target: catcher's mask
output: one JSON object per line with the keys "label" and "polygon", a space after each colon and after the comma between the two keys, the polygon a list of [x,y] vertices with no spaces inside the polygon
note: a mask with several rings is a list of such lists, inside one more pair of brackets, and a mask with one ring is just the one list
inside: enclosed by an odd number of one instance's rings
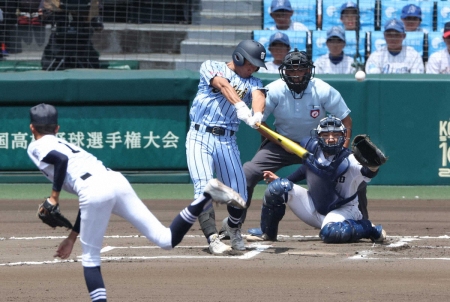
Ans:
{"label": "catcher's mask", "polygon": [[[294,50],[286,55],[279,69],[279,73],[282,80],[285,81],[295,99],[301,99],[307,86],[310,81],[314,76],[314,66],[311,60],[309,60],[306,52],[300,51],[296,48]],[[306,71],[304,75],[299,75],[297,71]]]}
{"label": "catcher's mask", "polygon": [[244,65],[246,59],[253,65],[257,67],[263,67],[267,69],[265,64],[266,50],[264,46],[258,42],[253,40],[244,40],[238,44],[234,51],[232,56],[234,64],[238,66]]}
{"label": "catcher's mask", "polygon": [[[347,130],[343,124],[341,120],[330,114],[329,116],[320,120],[319,124],[315,130],[314,129],[315,135],[318,139],[318,142],[324,152],[328,154],[333,155],[339,153],[343,148],[346,138]],[[343,134],[343,135],[339,137],[336,143],[332,144],[327,144],[324,138],[320,136],[321,133],[325,133],[327,132],[339,132]]]}

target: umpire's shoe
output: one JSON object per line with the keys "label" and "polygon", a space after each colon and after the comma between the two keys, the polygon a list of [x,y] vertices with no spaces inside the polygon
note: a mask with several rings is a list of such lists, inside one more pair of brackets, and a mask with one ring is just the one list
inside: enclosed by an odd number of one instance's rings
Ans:
{"label": "umpire's shoe", "polygon": [[204,193],[209,194],[214,202],[221,204],[226,204],[237,208],[244,209],[246,208],[246,203],[239,194],[229,187],[225,185],[216,179],[211,179],[207,184],[204,190]]}

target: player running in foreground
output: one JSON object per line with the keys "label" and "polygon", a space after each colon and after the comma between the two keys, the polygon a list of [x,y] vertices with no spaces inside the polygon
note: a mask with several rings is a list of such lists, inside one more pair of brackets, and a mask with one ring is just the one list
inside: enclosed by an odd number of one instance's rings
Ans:
{"label": "player running in foreground", "polygon": [[[138,197],[125,177],[120,173],[106,168],[96,157],[82,149],[55,136],[59,129],[57,109],[53,106],[46,104],[40,104],[30,109],[31,129],[35,139],[28,147],[28,154],[31,159],[41,171],[53,184],[51,196],[46,199],[39,209],[38,216],[51,227],[62,226],[73,229],[68,237],[61,242],[54,256],[65,259],[70,256],[76,239],[79,233],[82,247],[82,262],[86,284],[92,301],[102,302],[108,300],[100,268],[101,262],[100,253],[104,236],[111,214],[115,214],[129,221],[149,240],[164,249],[169,250],[178,245],[201,213],[210,207],[212,202],[230,205],[237,208],[245,208],[245,202],[238,194],[215,179],[211,179],[205,187],[201,195],[177,215],[169,227],[163,226]],[[80,209],[74,226],[59,213],[59,196],[62,189],[78,196]]]}
{"label": "player running in foreground", "polygon": [[[349,149],[343,147],[347,131],[341,120],[333,116],[328,116],[320,121],[318,127],[314,130],[315,136],[301,140],[301,145],[311,153],[300,168],[286,178],[280,178],[272,172],[264,171],[264,178],[269,184],[264,196],[261,217],[261,229],[250,229],[249,233],[260,236],[265,240],[277,240],[278,225],[285,213],[287,203],[295,215],[309,225],[320,229],[320,238],[326,243],[340,243],[355,242],[363,238],[368,238],[376,242],[384,242],[386,234],[381,225],[374,226],[369,220],[364,219],[358,208],[358,198],[357,189],[361,182],[368,182],[377,175],[379,166],[386,161],[386,156],[365,136],[361,135],[356,136],[353,145],[357,142],[353,155]],[[308,190],[293,183],[306,179]],[[376,163],[365,166],[358,161],[359,156],[361,162],[367,163],[366,159],[374,158]],[[370,143],[373,147],[372,151],[366,151]]]}

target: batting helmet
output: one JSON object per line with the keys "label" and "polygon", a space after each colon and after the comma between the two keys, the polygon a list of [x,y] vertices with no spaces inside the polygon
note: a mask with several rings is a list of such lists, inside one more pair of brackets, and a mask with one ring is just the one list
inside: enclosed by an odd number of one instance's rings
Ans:
{"label": "batting helmet", "polygon": [[233,61],[235,65],[240,66],[244,65],[245,59],[249,61],[252,65],[259,67],[263,67],[267,69],[264,61],[266,56],[266,50],[264,46],[258,42],[253,40],[244,40],[238,44],[233,53],[232,58],[233,56]]}
{"label": "batting helmet", "polygon": [[[279,73],[282,80],[286,82],[287,85],[291,91],[294,98],[298,99],[302,98],[304,91],[307,87],[309,82],[314,76],[314,66],[311,60],[309,60],[307,54],[303,51],[299,51],[296,47],[292,52],[288,53],[283,60],[283,61],[279,68]],[[298,76],[292,73],[298,70],[303,70],[306,69],[306,73],[301,77]],[[297,94],[301,94],[298,97]]]}
{"label": "batting helmet", "polygon": [[[320,120],[319,124],[315,130],[315,134],[318,139],[318,143],[323,151],[331,155],[339,153],[343,148],[344,143],[346,138],[347,130],[340,119],[332,115],[327,116],[327,117]],[[326,140],[319,135],[326,132],[339,132],[344,135],[340,136],[335,144],[329,144],[324,141]]]}

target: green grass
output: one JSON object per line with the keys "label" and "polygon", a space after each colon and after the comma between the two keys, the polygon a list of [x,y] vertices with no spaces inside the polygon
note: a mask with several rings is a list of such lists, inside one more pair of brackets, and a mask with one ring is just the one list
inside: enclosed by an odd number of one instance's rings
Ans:
{"label": "green grass", "polygon": [[[423,199],[450,199],[450,186],[374,186],[368,185],[368,198],[373,199]],[[193,184],[132,184],[133,188],[141,199],[193,199]],[[51,184],[0,184],[0,199],[5,200],[12,199],[16,200],[31,199],[40,200],[49,195],[51,188]],[[262,199],[266,185],[258,185],[255,190],[254,197],[258,199]],[[66,199],[76,199],[75,196],[62,191],[61,198]]]}

